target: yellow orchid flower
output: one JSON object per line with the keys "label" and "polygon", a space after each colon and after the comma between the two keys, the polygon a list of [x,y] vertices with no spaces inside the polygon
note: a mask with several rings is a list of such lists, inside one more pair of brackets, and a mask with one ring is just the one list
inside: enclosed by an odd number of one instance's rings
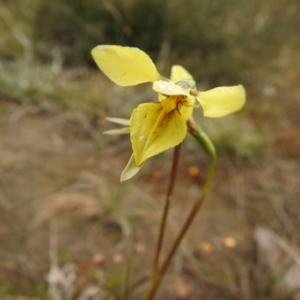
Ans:
{"label": "yellow orchid flower", "polygon": [[[138,107],[133,110],[130,121],[111,118],[110,121],[123,125],[129,125],[129,130],[133,153],[121,176],[121,181],[127,180],[136,174],[142,166],[146,159],[158,154],[181,143],[185,137],[187,132],[187,127],[186,123],[191,116],[194,107],[202,106],[204,116],[215,118],[222,117],[239,110],[245,103],[245,89],[240,85],[229,87],[220,87],[204,92],[195,90],[195,83],[192,76],[183,67],[176,65],[172,67],[170,79],[165,78],[159,74],[154,64],[147,54],[137,48],[105,45],[95,47],[92,51],[92,55],[99,68],[115,83],[122,86],[129,86],[147,82],[153,82],[153,88],[158,94],[158,102],[140,104]],[[106,132],[110,134],[128,133],[128,128]]]}

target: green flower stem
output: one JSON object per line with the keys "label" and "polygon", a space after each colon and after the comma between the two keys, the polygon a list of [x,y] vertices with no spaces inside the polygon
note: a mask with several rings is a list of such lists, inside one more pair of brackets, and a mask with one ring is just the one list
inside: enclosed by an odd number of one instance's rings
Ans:
{"label": "green flower stem", "polygon": [[178,144],[174,149],[172,168],[171,172],[171,176],[167,193],[162,217],[160,227],[158,240],[156,248],[155,257],[154,259],[152,273],[153,271],[153,278],[155,278],[157,272],[159,261],[159,259],[162,247],[165,232],[166,224],[167,219],[170,205],[171,199],[173,192],[178,171],[178,167],[180,154],[181,144]]}
{"label": "green flower stem", "polygon": [[215,148],[212,142],[205,132],[197,125],[193,119],[194,118],[190,118],[187,123],[188,128],[189,132],[197,141],[203,148],[204,150],[210,158],[211,162],[210,161],[210,166],[208,174],[207,179],[203,188],[202,194],[207,192],[210,189],[214,175],[215,168],[216,164],[216,159],[217,157]]}
{"label": "green flower stem", "polygon": [[170,263],[174,256],[182,240],[196,216],[201,208],[207,193],[209,190],[213,179],[216,163],[216,154],[215,149],[212,143],[209,138],[198,126],[191,118],[187,124],[190,132],[196,139],[201,145],[209,156],[211,160],[207,178],[201,194],[198,199],[194,204],[180,232],[171,248],[171,249],[161,267],[153,279],[147,299],[147,300],[151,300],[153,299],[160,284],[165,275]]}

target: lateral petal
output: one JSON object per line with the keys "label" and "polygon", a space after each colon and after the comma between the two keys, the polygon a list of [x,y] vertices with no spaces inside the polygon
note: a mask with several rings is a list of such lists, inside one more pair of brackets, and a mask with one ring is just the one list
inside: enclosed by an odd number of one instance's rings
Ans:
{"label": "lateral petal", "polygon": [[202,107],[204,112],[204,116],[209,117],[215,118],[222,117],[237,111],[241,109],[245,103],[246,100],[245,91],[242,85],[236,85],[238,86],[226,87],[220,87],[204,92],[199,92],[197,98]]}
{"label": "lateral petal", "polygon": [[160,103],[147,103],[139,105],[135,110],[134,108],[131,118],[130,124],[131,141],[136,163],[138,166],[147,159],[179,144],[185,137],[187,131],[187,127],[185,121],[174,105],[174,101],[171,100],[163,105]]}
{"label": "lateral petal", "polygon": [[162,78],[158,72],[153,62],[146,53],[137,48],[108,45],[101,45],[92,49],[91,53],[98,67],[114,82],[119,85],[124,86],[136,85],[141,83],[154,81]]}
{"label": "lateral petal", "polygon": [[126,126],[129,126],[130,122],[130,120],[121,118],[105,117],[107,118],[105,119],[113,123]]}
{"label": "lateral petal", "polygon": [[103,132],[103,134],[110,135],[118,135],[129,134],[130,132],[130,131],[129,127],[125,127],[125,128],[118,129],[114,129],[108,130]]}

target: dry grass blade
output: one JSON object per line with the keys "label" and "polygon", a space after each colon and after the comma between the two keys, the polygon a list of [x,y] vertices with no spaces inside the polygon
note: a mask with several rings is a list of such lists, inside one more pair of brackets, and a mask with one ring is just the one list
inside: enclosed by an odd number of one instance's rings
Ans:
{"label": "dry grass blade", "polygon": [[274,284],[274,290],[281,294],[286,295],[293,293],[296,298],[294,299],[299,299],[300,295],[299,286],[300,288],[300,257],[296,251],[289,244],[289,243],[267,228],[261,227],[257,227],[254,233],[254,236],[258,245],[260,263],[268,267],[270,274],[276,278],[276,282]]}

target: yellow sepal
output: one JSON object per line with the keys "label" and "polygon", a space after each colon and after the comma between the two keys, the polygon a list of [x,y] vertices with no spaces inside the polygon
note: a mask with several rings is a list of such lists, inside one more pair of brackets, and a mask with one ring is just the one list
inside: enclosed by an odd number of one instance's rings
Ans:
{"label": "yellow sepal", "polygon": [[120,181],[122,182],[131,178],[135,175],[136,175],[143,165],[142,163],[140,166],[136,166],[134,154],[132,154],[126,166],[121,175]]}
{"label": "yellow sepal", "polygon": [[179,144],[185,137],[187,130],[186,122],[176,108],[176,105],[172,99],[170,101],[164,100],[162,106],[162,102],[154,103],[147,103],[139,105],[133,112],[131,117],[130,126],[131,140],[133,151],[134,152],[136,165],[140,165],[147,159]]}
{"label": "yellow sepal", "polygon": [[158,72],[154,64],[148,55],[144,52],[137,48],[126,47],[118,46],[104,46],[96,46],[91,52],[94,59],[99,68],[114,82],[119,85],[124,86],[136,85],[142,83],[147,82],[151,82],[158,80],[162,78]]}
{"label": "yellow sepal", "polygon": [[115,129],[108,130],[103,132],[103,134],[110,135],[118,135],[129,134],[130,132],[130,131],[129,127],[125,127],[127,128]]}
{"label": "yellow sepal", "polygon": [[182,66],[178,65],[173,65],[171,70],[171,74],[170,79],[175,82],[182,81],[180,80],[187,79],[193,79],[192,75],[184,68]]}
{"label": "yellow sepal", "polygon": [[107,120],[110,122],[121,125],[128,126],[130,125],[130,120],[121,118],[106,117],[106,121]]}
{"label": "yellow sepal", "polygon": [[204,116],[216,118],[225,116],[241,109],[245,103],[246,100],[245,91],[242,85],[227,87],[220,87],[204,92],[199,92],[197,97],[199,102],[202,107],[204,112]]}

